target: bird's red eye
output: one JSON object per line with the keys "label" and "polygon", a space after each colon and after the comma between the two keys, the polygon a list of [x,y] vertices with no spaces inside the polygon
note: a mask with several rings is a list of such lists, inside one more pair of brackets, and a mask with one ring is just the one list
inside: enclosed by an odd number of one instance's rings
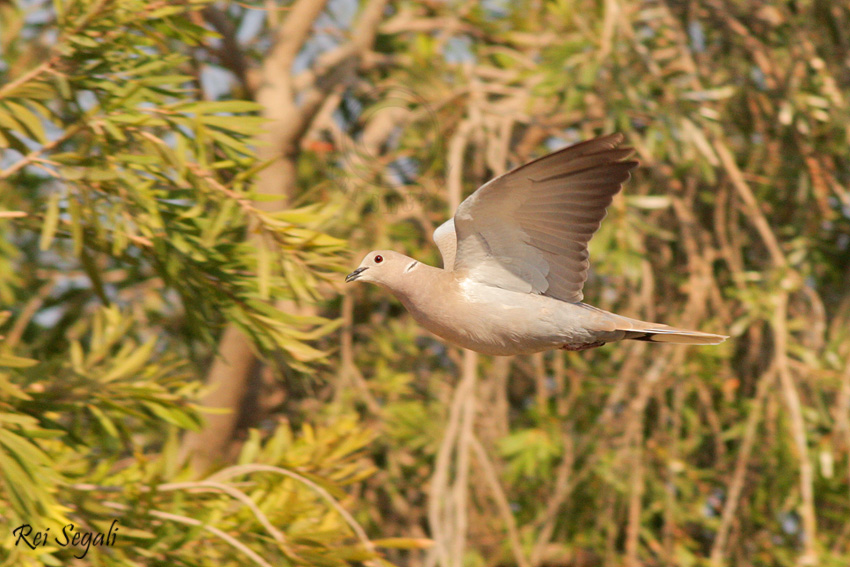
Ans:
{"label": "bird's red eye", "polygon": [[383,257],[380,255],[376,255],[374,259],[375,263],[380,263],[383,261]]}

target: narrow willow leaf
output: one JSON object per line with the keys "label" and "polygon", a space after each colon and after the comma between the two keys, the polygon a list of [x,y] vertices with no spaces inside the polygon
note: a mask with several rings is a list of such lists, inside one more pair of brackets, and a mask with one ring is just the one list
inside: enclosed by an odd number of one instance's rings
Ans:
{"label": "narrow willow leaf", "polygon": [[6,400],[13,398],[28,401],[32,399],[29,395],[23,392],[21,388],[11,382],[9,373],[0,372],[0,393]]}
{"label": "narrow willow leaf", "polygon": [[38,421],[34,418],[30,416],[3,412],[4,413],[0,413],[0,422],[7,423],[30,427],[38,426]]}
{"label": "narrow willow leaf", "polygon": [[267,300],[269,296],[271,277],[271,254],[264,239],[260,238],[257,243],[257,274],[260,299]]}
{"label": "narrow willow leaf", "polygon": [[201,121],[205,124],[227,130],[248,135],[252,135],[260,132],[263,126],[269,121],[265,118],[253,116],[241,116],[237,117],[231,116],[212,116],[206,115],[201,117]]}
{"label": "narrow willow leaf", "polygon": [[108,305],[110,302],[106,294],[100,272],[100,269],[95,263],[86,249],[82,248],[79,256],[83,269],[89,277],[98,296],[104,304]]}
{"label": "narrow willow leaf", "polygon": [[188,142],[187,138],[183,134],[181,130],[176,133],[176,142],[174,151],[176,160],[178,161],[178,173],[181,180],[185,180],[187,169],[187,155],[190,155]]}
{"label": "narrow willow leaf", "polygon": [[427,549],[433,546],[434,541],[426,538],[383,538],[385,539],[372,540],[372,543],[375,547],[393,549]]}
{"label": "narrow willow leaf", "polygon": [[42,119],[61,127],[62,123],[45,105],[31,97],[26,97],[28,105],[33,108],[36,113],[40,115]]}
{"label": "narrow willow leaf", "polygon": [[129,114],[114,115],[110,116],[110,121],[137,126],[158,127],[166,127],[170,124],[166,120],[146,114],[140,113],[135,113]]}
{"label": "narrow willow leaf", "polygon": [[73,242],[73,251],[75,256],[79,256],[82,252],[83,246],[83,222],[79,203],[75,197],[71,196],[68,201],[68,210],[71,217],[71,231]]}
{"label": "narrow willow leaf", "polygon": [[204,101],[178,105],[175,109],[181,112],[197,112],[206,114],[217,113],[230,113],[259,112],[263,107],[259,104],[251,101],[237,100],[231,100],[227,101]]}
{"label": "narrow willow leaf", "polygon": [[39,447],[31,442],[27,439],[7,429],[0,429],[0,444],[4,445],[9,451],[22,465],[27,471],[39,472],[38,467],[50,464],[50,459]]}
{"label": "narrow willow leaf", "polygon": [[1,445],[0,447],[0,479],[5,480],[4,484],[8,489],[8,495],[11,501],[11,507],[20,515],[25,517],[34,514],[39,514],[36,508],[31,495],[24,491],[25,487],[37,486],[34,478],[29,478],[27,474],[16,460],[7,454]]}
{"label": "narrow willow leaf", "polygon": [[305,284],[302,278],[293,269],[285,270],[285,278],[296,298],[303,299],[307,299],[311,297],[310,291]]}
{"label": "narrow willow leaf", "polygon": [[230,148],[242,154],[248,153],[249,149],[248,144],[237,139],[230,135],[215,129],[209,129],[205,131],[211,138],[217,141],[222,145]]}
{"label": "narrow willow leaf", "polygon": [[13,98],[31,100],[29,99],[46,100],[51,100],[55,98],[55,93],[51,87],[46,83],[35,81],[31,81],[20,84],[5,92],[5,98]]}
{"label": "narrow willow leaf", "polygon": [[269,213],[268,214],[270,217],[286,223],[303,225],[312,223],[317,221],[320,217],[315,206],[308,206],[295,209],[291,209]]}
{"label": "narrow willow leaf", "polygon": [[111,120],[106,119],[99,122],[111,137],[121,142],[126,142],[127,138],[122,130],[115,125]]}
{"label": "narrow willow leaf", "polygon": [[195,116],[193,120],[192,129],[195,134],[195,147],[197,151],[197,159],[198,163],[202,168],[206,168],[208,163],[207,150],[208,137],[207,136],[207,130],[198,116]]}
{"label": "narrow willow leaf", "polygon": [[72,368],[79,374],[83,374],[85,370],[85,356],[81,345],[78,340],[73,340],[70,345],[70,349]]}
{"label": "narrow willow leaf", "polygon": [[111,382],[123,378],[130,377],[145,365],[150,360],[151,354],[156,343],[156,339],[152,338],[137,349],[134,353],[120,361],[113,369],[99,379],[102,382]]}
{"label": "narrow willow leaf", "polygon": [[309,362],[318,360],[327,356],[327,353],[316,349],[300,341],[286,337],[278,336],[276,343],[285,350],[297,360],[301,362]]}
{"label": "narrow willow leaf", "polygon": [[189,75],[167,75],[163,76],[155,75],[153,76],[149,76],[139,80],[140,83],[148,86],[158,86],[174,84],[183,84],[193,80],[193,77]]}
{"label": "narrow willow leaf", "polygon": [[67,40],[78,45],[85,47],[93,48],[97,48],[99,45],[97,41],[89,37],[82,35],[72,35],[68,37],[67,36]]}
{"label": "narrow willow leaf", "polygon": [[119,177],[119,173],[112,169],[98,168],[89,168],[86,173],[86,179],[93,181],[108,181],[116,179]]}
{"label": "narrow willow leaf", "polygon": [[212,164],[212,168],[215,170],[228,169],[233,169],[238,165],[236,161],[232,159],[225,160],[219,160]]}
{"label": "narrow willow leaf", "polygon": [[65,75],[59,73],[54,75],[53,79],[55,80],[60,92],[61,97],[65,100],[69,100],[73,98],[71,88],[68,79]]}
{"label": "narrow willow leaf", "polygon": [[87,404],[86,408],[97,420],[106,433],[112,437],[117,438],[121,436],[111,419],[98,408],[92,404]]}
{"label": "narrow willow leaf", "polygon": [[2,104],[0,104],[0,129],[2,129],[19,132],[24,130],[23,126],[16,120],[9,108]]}
{"label": "narrow willow leaf", "polygon": [[42,119],[36,115],[26,107],[13,101],[6,101],[5,103],[18,121],[25,126],[26,130],[31,136],[35,140],[42,144],[46,144],[48,142],[43,125]]}
{"label": "narrow willow leaf", "polygon": [[160,159],[155,156],[149,155],[139,155],[133,154],[121,153],[114,155],[116,159],[123,162],[142,165],[156,165],[160,163]]}
{"label": "narrow willow leaf", "polygon": [[111,248],[113,257],[118,257],[128,248],[130,239],[124,223],[123,222],[121,227],[115,227],[118,229],[113,232],[113,240]]}
{"label": "narrow willow leaf", "polygon": [[172,66],[174,63],[168,60],[164,60],[156,59],[158,60],[149,61],[142,64],[135,68],[125,72],[126,76],[131,76],[142,75],[152,73],[161,69],[165,69]]}
{"label": "narrow willow leaf", "polygon": [[145,401],[141,404],[155,415],[172,424],[185,429],[195,429],[198,425],[194,420],[190,418],[184,410],[177,408],[168,408],[159,404]]}
{"label": "narrow willow leaf", "polygon": [[60,152],[51,155],[51,161],[52,161],[67,165],[78,165],[85,162],[87,158],[80,153],[72,152]]}
{"label": "narrow willow leaf", "polygon": [[40,362],[36,360],[12,355],[0,354],[0,367],[8,367],[21,368],[34,366]]}
{"label": "narrow willow leaf", "polygon": [[60,210],[59,205],[60,195],[57,193],[53,193],[50,198],[44,222],[42,226],[42,230],[39,247],[43,251],[48,249],[52,243],[58,224]]}
{"label": "narrow willow leaf", "polygon": [[237,206],[234,200],[228,198],[222,205],[214,217],[213,220],[204,232],[202,239],[202,246],[209,248],[214,246],[220,234],[228,224],[234,220],[234,208]]}

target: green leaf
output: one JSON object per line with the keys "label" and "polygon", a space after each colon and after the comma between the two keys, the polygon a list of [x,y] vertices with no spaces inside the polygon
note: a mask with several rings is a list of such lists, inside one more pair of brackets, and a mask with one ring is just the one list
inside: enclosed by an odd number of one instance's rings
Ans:
{"label": "green leaf", "polygon": [[115,438],[119,438],[120,435],[112,420],[107,417],[102,411],[92,404],[88,404],[86,407],[90,413],[94,416],[107,434]]}
{"label": "green leaf", "polygon": [[257,246],[257,275],[260,299],[264,300],[268,300],[270,287],[271,273],[271,254],[264,239],[258,239]]}
{"label": "green leaf", "polygon": [[60,195],[54,191],[50,198],[42,227],[40,242],[39,246],[42,251],[47,250],[51,246],[58,224],[60,210],[59,207]]}
{"label": "green leaf", "polygon": [[14,115],[17,120],[26,127],[26,131],[30,134],[32,138],[42,144],[46,144],[48,141],[44,129],[42,119],[37,116],[24,106],[12,101],[8,100],[3,102]]}
{"label": "green leaf", "polygon": [[399,538],[387,538],[372,540],[371,543],[375,546],[380,548],[395,549],[427,549],[433,546],[434,542],[433,540],[425,538]]}
{"label": "green leaf", "polygon": [[24,130],[22,126],[14,117],[3,104],[0,104],[0,129],[4,129],[14,131],[19,131]]}
{"label": "green leaf", "polygon": [[260,133],[264,125],[269,121],[265,118],[252,116],[232,116],[202,115],[199,120],[204,124],[247,135],[254,135]]}
{"label": "green leaf", "polygon": [[102,382],[110,382],[131,376],[135,374],[140,369],[149,361],[154,347],[156,343],[156,338],[152,338],[144,344],[137,348],[135,352],[123,359],[118,359],[117,364],[107,373],[98,379]]}
{"label": "green leaf", "polygon": [[71,219],[71,232],[73,243],[74,256],[80,256],[83,248],[83,221],[79,203],[75,197],[71,196],[68,201],[68,209]]}
{"label": "green leaf", "polygon": [[217,113],[238,113],[259,112],[263,109],[262,105],[252,101],[238,100],[232,100],[228,101],[206,101],[187,103],[183,103],[175,107],[175,110],[186,113],[195,112],[206,114]]}
{"label": "green leaf", "polygon": [[193,80],[193,77],[189,75],[165,75],[159,76],[156,75],[152,76],[147,76],[140,80],[143,84],[147,86],[179,84],[184,84]]}
{"label": "green leaf", "polygon": [[39,363],[39,361],[32,359],[10,355],[4,354],[0,354],[0,367],[24,368],[33,366]]}
{"label": "green leaf", "polygon": [[143,401],[142,405],[148,409],[154,414],[167,422],[182,428],[190,430],[194,430],[198,428],[198,422],[188,415],[185,410],[174,408],[168,408],[157,403]]}

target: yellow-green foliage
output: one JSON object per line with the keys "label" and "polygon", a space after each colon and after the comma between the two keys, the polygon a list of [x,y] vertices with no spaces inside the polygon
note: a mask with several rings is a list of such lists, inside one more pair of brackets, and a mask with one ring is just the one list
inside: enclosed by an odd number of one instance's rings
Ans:
{"label": "yellow-green foliage", "polygon": [[[242,464],[200,479],[190,478],[178,452],[180,431],[198,429],[204,417],[196,403],[204,369],[222,325],[234,321],[248,331],[260,352],[299,370],[328,355],[309,344],[335,327],[333,319],[293,315],[271,308],[268,298],[309,298],[320,280],[337,268],[341,241],[316,230],[330,215],[321,205],[267,213],[253,199],[253,176],[259,168],[252,141],[262,123],[255,102],[201,100],[191,69],[190,51],[215,35],[193,22],[206,2],[86,1],[1,4],[4,60],[0,76],[0,232],[0,534],[0,565],[225,565],[348,564],[375,554],[356,522],[344,520],[349,501],[343,488],[371,474],[360,453],[372,434],[343,416],[315,420],[315,434],[295,434],[283,420],[267,424],[266,435],[253,435],[244,443]],[[80,547],[61,546],[63,525],[74,524],[76,531],[105,532],[118,520],[118,538],[112,547],[94,547],[80,559]],[[31,551],[12,532],[23,524],[51,533],[47,545]],[[249,230],[261,236],[255,241],[245,240]]]}

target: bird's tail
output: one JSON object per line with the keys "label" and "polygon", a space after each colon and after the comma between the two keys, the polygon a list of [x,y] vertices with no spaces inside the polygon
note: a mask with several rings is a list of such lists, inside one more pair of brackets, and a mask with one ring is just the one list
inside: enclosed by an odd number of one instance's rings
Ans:
{"label": "bird's tail", "polygon": [[707,345],[714,345],[723,342],[728,336],[707,333],[677,328],[661,324],[623,318],[625,320],[622,324],[618,321],[618,330],[626,331],[625,339],[639,340],[660,343]]}

